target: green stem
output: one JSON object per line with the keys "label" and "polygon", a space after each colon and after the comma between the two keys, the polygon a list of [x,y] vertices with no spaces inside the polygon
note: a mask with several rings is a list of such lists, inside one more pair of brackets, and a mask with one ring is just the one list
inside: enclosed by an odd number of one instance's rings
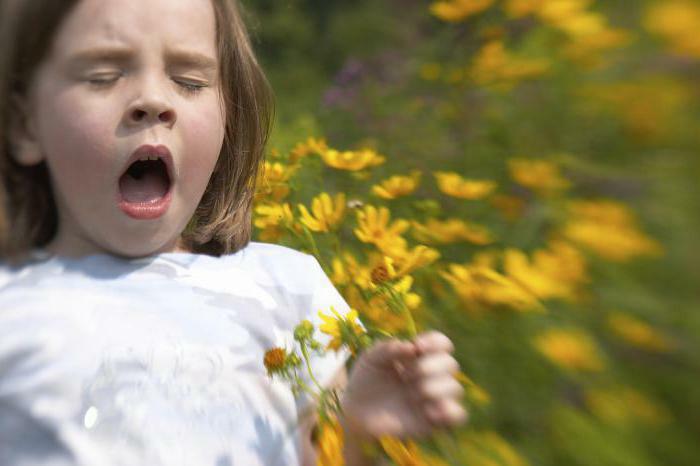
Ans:
{"label": "green stem", "polygon": [[304,359],[306,368],[309,375],[311,379],[318,389],[323,393],[324,389],[315,377],[313,373],[311,368],[307,349],[305,344],[301,343],[301,349]]}
{"label": "green stem", "polygon": [[416,326],[415,321],[410,310],[406,304],[402,296],[396,292],[396,290],[390,285],[388,285],[383,287],[393,301],[398,304],[400,310],[407,322],[409,334],[409,337],[412,339],[417,336],[417,330]]}
{"label": "green stem", "polygon": [[318,260],[318,261],[322,263],[322,257],[316,243],[314,238],[310,231],[306,226],[302,224],[303,229],[307,239],[309,242],[311,247],[314,254]]}

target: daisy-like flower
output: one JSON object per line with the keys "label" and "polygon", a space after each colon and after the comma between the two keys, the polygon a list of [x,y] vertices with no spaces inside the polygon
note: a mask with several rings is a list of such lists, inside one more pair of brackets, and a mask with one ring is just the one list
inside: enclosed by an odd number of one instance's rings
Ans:
{"label": "daisy-like flower", "polygon": [[627,343],[638,348],[653,352],[667,352],[673,349],[673,342],[649,324],[630,315],[619,312],[614,312],[608,317],[607,322],[609,327],[615,335]]}
{"label": "daisy-like flower", "polygon": [[411,194],[416,190],[420,183],[421,173],[418,171],[414,171],[408,176],[401,176],[397,175],[389,178],[372,187],[372,192],[379,197],[386,199],[394,199]]}
{"label": "daisy-like flower", "polygon": [[435,2],[430,5],[430,10],[433,15],[446,22],[460,22],[471,16],[482,12],[490,7],[494,2],[494,0],[450,0],[448,1],[439,1]]}
{"label": "daisy-like flower", "polygon": [[497,186],[495,182],[486,180],[477,180],[465,179],[458,174],[453,172],[435,172],[434,174],[440,191],[450,196],[463,199],[473,200],[485,198],[493,192]]}
{"label": "daisy-like flower", "polygon": [[346,198],[344,193],[340,193],[332,198],[329,194],[324,192],[312,200],[311,209],[311,214],[306,207],[300,204],[298,207],[301,213],[300,222],[312,231],[317,232],[329,232],[340,224],[345,214]]}
{"label": "daisy-like flower", "polygon": [[567,370],[596,372],[604,369],[604,363],[595,341],[585,332],[579,329],[551,329],[540,335],[534,341],[535,347],[553,363]]}
{"label": "daisy-like flower", "polygon": [[291,208],[287,203],[283,204],[273,203],[265,203],[255,207],[255,216],[254,225],[260,229],[264,229],[291,224],[293,221],[293,214]]}
{"label": "daisy-like flower", "polygon": [[482,310],[484,306],[488,307],[497,306],[507,306],[521,312],[537,310],[543,310],[542,306],[534,295],[515,281],[501,274],[490,267],[479,265],[471,265],[449,264],[449,271],[441,274],[452,286],[455,292],[467,309],[473,312]]}
{"label": "daisy-like flower", "polygon": [[412,249],[395,250],[391,256],[395,269],[395,278],[402,277],[413,272],[418,269],[430,265],[440,257],[440,253],[435,249],[423,245],[419,245]]}
{"label": "daisy-like flower", "polygon": [[358,239],[363,242],[373,244],[382,250],[389,248],[405,248],[406,241],[400,235],[408,229],[410,225],[408,221],[400,219],[390,223],[390,211],[385,207],[377,208],[368,204],[362,209],[357,211],[357,219],[358,227],[354,231]]}
{"label": "daisy-like flower", "polygon": [[430,217],[424,225],[417,222],[412,222],[414,236],[420,241],[433,244],[448,244],[463,241],[467,241],[479,245],[486,245],[493,242],[493,237],[486,227],[464,221],[460,219],[452,218],[441,221]]}
{"label": "daisy-like flower", "polygon": [[353,354],[355,354],[366,345],[365,332],[358,322],[358,312],[352,308],[345,317],[341,316],[332,306],[331,311],[335,316],[328,316],[319,311],[318,315],[325,322],[319,327],[322,332],[332,337],[326,348],[338,351],[342,345],[347,345]]}
{"label": "daisy-like flower", "polygon": [[571,183],[562,176],[557,165],[547,160],[542,160],[519,158],[513,158],[508,161],[508,165],[511,176],[517,183],[532,190],[541,195],[547,196],[569,188]]}
{"label": "daisy-like flower", "polygon": [[641,231],[633,214],[626,206],[618,202],[607,200],[595,200],[587,201],[579,200],[569,202],[570,218],[563,228],[563,233],[566,238],[591,250],[605,259],[617,262],[624,262],[640,256],[657,256],[663,253],[663,248],[658,242]]}
{"label": "daisy-like flower", "polygon": [[547,73],[550,67],[548,60],[542,59],[519,58],[514,56],[506,50],[503,39],[488,41],[477,54],[470,70],[471,78],[478,84],[498,90],[505,91],[509,90],[520,81],[537,77]]}
{"label": "daisy-like flower", "polygon": [[317,139],[310,137],[306,140],[308,141],[298,143],[292,150],[289,155],[289,159],[291,163],[297,163],[299,160],[312,154],[320,154],[329,149],[328,148],[325,139]]}
{"label": "daisy-like flower", "polygon": [[516,281],[540,299],[558,298],[567,300],[575,301],[579,288],[588,281],[584,257],[578,250],[564,242],[553,242],[549,249],[541,249],[534,252],[531,259],[522,251],[510,248],[505,250],[503,259],[505,272],[508,277]]}
{"label": "daisy-like flower", "polygon": [[290,190],[288,183],[290,179],[294,174],[295,168],[276,162],[265,162],[258,175],[258,179],[256,184],[257,188],[257,199],[268,198],[279,202],[289,194]]}
{"label": "daisy-like flower", "polygon": [[371,149],[365,149],[354,151],[340,151],[333,149],[329,149],[320,153],[325,164],[333,168],[355,172],[379,165],[384,163],[386,159],[375,151]]}

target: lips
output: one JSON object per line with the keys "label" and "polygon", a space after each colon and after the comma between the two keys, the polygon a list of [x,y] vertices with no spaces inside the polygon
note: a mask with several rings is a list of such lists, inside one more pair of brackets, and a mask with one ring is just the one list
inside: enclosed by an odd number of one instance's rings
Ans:
{"label": "lips", "polygon": [[132,218],[145,220],[158,218],[165,214],[170,204],[172,195],[172,188],[174,180],[173,161],[170,151],[165,145],[141,145],[129,158],[119,179],[119,194],[118,205],[123,212]]}

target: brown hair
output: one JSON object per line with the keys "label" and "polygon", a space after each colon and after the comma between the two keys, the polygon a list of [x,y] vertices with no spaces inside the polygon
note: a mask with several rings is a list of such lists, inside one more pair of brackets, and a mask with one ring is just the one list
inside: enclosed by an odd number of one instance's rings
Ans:
{"label": "brown hair", "polygon": [[[212,0],[216,18],[216,32],[223,100],[226,110],[225,138],[218,161],[201,201],[181,238],[183,246],[194,252],[218,255],[235,252],[249,243],[251,235],[251,211],[256,179],[273,120],[273,97],[266,78],[254,55],[237,0]],[[35,71],[50,49],[50,43],[62,21],[79,0],[0,0],[0,259],[18,258],[31,249],[46,245],[57,232],[58,218],[46,163],[28,167],[19,164],[12,158],[8,135],[11,112],[19,111],[12,96],[25,94]]]}

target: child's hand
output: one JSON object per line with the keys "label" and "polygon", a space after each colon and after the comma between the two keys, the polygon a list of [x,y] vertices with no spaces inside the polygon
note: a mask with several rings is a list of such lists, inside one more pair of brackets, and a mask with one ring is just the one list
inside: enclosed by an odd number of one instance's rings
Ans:
{"label": "child's hand", "polygon": [[459,370],[459,363],[450,355],[454,350],[453,344],[443,333],[429,332],[419,335],[413,342],[394,339],[379,342],[364,352],[356,362],[350,374],[343,398],[344,427],[352,436],[377,438],[385,435],[403,438],[428,436],[434,429],[456,426],[466,421],[467,413],[460,403],[464,390],[454,377]]}

